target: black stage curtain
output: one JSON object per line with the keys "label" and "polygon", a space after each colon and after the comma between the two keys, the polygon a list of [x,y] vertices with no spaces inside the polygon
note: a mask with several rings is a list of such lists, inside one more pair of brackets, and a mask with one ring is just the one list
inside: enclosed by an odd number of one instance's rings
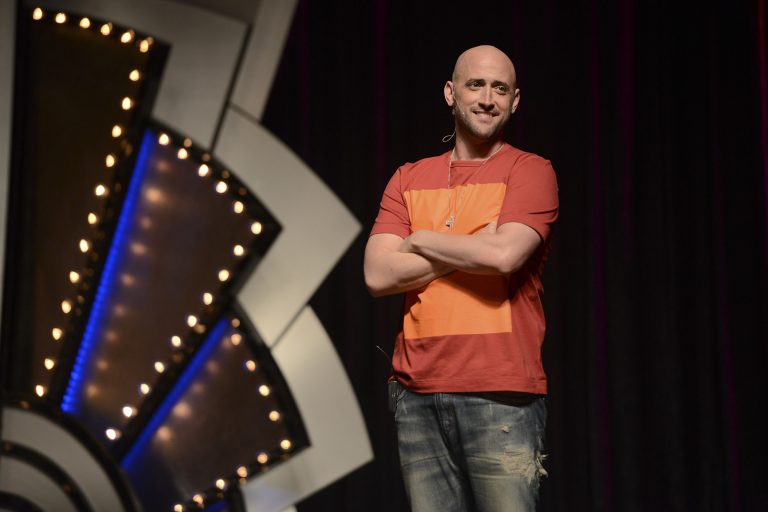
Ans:
{"label": "black stage curtain", "polygon": [[510,143],[550,158],[558,174],[562,209],[545,278],[548,331],[543,357],[550,381],[548,440],[550,477],[543,482],[541,511],[767,511],[765,418],[767,365],[768,269],[768,105],[765,0],[676,3],[657,0],[471,3],[375,1],[300,2],[263,122],[316,171],[365,226],[362,233],[310,302],[334,341],[355,388],[370,432],[377,460],[300,504],[300,512],[334,510],[407,511],[398,465],[392,418],[386,408],[384,385],[390,367],[376,346],[390,353],[402,300],[368,298],[362,279],[362,252],[386,181],[399,164],[450,149],[439,140],[452,129],[449,111],[442,100],[442,87],[458,54],[467,47],[488,42],[508,52],[516,64],[523,97],[508,134]]}

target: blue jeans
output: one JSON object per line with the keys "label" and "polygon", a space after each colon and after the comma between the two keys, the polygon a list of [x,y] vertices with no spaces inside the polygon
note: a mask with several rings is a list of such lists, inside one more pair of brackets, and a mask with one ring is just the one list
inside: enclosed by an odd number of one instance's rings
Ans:
{"label": "blue jeans", "polygon": [[536,398],[530,404],[520,406],[508,405],[476,396],[450,393],[419,394],[408,391],[401,387],[397,395],[395,412],[401,468],[412,512],[523,512],[535,510],[540,476],[547,476],[542,464],[543,439],[546,419],[545,398]]}

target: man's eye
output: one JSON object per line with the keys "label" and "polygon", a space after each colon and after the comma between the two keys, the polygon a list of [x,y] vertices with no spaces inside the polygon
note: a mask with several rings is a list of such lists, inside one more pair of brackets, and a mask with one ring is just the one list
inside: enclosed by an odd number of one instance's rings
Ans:
{"label": "man's eye", "polygon": [[497,86],[496,89],[496,91],[502,94],[505,94],[509,92],[509,89],[505,86]]}

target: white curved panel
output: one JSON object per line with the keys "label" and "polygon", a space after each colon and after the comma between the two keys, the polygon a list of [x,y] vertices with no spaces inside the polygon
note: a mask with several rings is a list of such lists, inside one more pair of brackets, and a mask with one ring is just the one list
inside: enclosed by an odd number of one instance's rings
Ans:
{"label": "white curved panel", "polygon": [[57,8],[115,22],[149,34],[170,44],[171,49],[152,113],[153,117],[190,137],[204,146],[210,147],[221,113],[225,107],[230,84],[236,70],[237,60],[246,32],[245,24],[207,10],[177,2],[153,0],[110,1],[96,0],[42,0],[34,4],[49,8]]}
{"label": "white curved panel", "polygon": [[299,158],[263,127],[230,109],[225,118],[215,155],[239,176],[259,198],[283,226],[283,230],[257,269],[239,293],[238,299],[268,345],[274,345],[288,325],[309,300],[312,294],[345,251],[360,229],[360,225],[333,193]]}
{"label": "white curved panel", "polygon": [[305,307],[274,349],[272,354],[293,394],[309,435],[311,446],[245,485],[241,488],[248,511],[265,512],[279,511],[322,488],[361,465],[371,460],[372,454],[363,418],[343,367],[328,336],[311,308]]}
{"label": "white curved panel", "polygon": [[[12,115],[12,95],[14,75],[13,71],[15,42],[15,28],[14,23],[16,14],[15,7],[16,2],[12,0],[0,0],[0,283],[3,279],[6,232],[6,223],[8,200],[8,185],[10,173],[10,158]],[[2,294],[0,294],[0,307],[2,307]]]}
{"label": "white curved panel", "polygon": [[29,447],[41,453],[65,471],[81,490],[86,498],[96,511],[124,511],[120,500],[111,482],[99,464],[74,436],[51,421],[31,411],[18,409],[13,407],[4,407],[3,412],[3,440]]}
{"label": "white curved panel", "polygon": [[37,469],[19,460],[9,457],[3,457],[0,466],[0,490],[26,499],[46,512],[77,512],[74,505],[62,489],[45,474]]}

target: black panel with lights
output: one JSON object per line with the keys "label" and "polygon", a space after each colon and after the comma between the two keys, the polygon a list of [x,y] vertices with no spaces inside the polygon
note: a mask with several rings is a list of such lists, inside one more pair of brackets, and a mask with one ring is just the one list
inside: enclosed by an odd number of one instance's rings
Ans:
{"label": "black panel with lights", "polygon": [[[298,409],[269,350],[233,298],[281,232],[277,220],[233,172],[190,139],[148,117],[169,48],[152,37],[108,21],[37,8],[19,11],[11,190],[3,313],[2,390],[6,407],[24,406],[71,433],[98,461],[125,510],[244,510],[239,486],[310,445]],[[27,457],[30,466],[46,465],[45,452],[37,456],[25,446],[9,444],[4,457]],[[48,464],[52,480],[74,490],[74,503],[86,499],[65,471]]]}

